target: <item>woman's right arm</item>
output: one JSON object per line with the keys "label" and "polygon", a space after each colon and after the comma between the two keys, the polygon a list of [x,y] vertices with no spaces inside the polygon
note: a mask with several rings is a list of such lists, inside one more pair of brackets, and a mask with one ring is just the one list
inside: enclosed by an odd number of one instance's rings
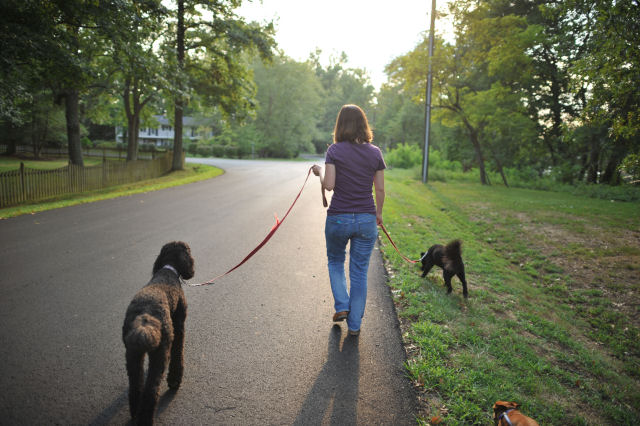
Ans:
{"label": "woman's right arm", "polygon": [[381,226],[383,223],[382,214],[385,197],[384,180],[384,169],[376,171],[374,175],[374,179],[373,181],[375,189],[376,209],[376,220],[378,225]]}
{"label": "woman's right arm", "polygon": [[320,178],[320,181],[323,188],[329,191],[333,190],[335,186],[335,180],[336,176],[335,169],[335,164],[325,164],[325,172],[323,176],[322,169],[320,166],[314,165],[312,169],[314,174]]}

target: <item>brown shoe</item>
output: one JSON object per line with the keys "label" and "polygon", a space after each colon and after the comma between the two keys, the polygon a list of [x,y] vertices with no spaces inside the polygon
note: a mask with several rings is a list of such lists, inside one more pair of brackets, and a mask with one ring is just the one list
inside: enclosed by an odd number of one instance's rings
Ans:
{"label": "brown shoe", "polygon": [[354,336],[358,336],[360,334],[360,330],[349,330],[348,333],[349,335]]}
{"label": "brown shoe", "polygon": [[336,322],[342,321],[346,319],[348,315],[349,311],[343,311],[341,312],[336,312],[333,316],[333,321]]}

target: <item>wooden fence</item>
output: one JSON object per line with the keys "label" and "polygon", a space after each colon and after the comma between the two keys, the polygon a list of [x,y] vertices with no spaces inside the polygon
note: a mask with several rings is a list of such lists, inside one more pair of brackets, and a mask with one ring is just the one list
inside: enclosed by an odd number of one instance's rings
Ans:
{"label": "wooden fence", "polygon": [[172,153],[168,152],[164,155],[152,160],[139,160],[134,162],[114,161],[104,160],[100,166],[83,167],[70,164],[61,168],[50,170],[42,170],[25,167],[22,162],[19,170],[0,172],[0,208],[24,203],[44,200],[63,195],[99,189],[158,177],[170,171],[172,167]]}

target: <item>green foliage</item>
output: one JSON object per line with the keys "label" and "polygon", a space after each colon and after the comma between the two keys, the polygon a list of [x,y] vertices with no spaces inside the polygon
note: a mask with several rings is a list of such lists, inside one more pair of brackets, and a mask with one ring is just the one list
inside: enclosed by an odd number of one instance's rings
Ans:
{"label": "green foliage", "polygon": [[[549,169],[558,182],[572,184],[583,182],[621,184],[621,173],[629,180],[630,173],[619,167],[625,158],[636,151],[633,141],[637,139],[639,98],[633,80],[637,80],[639,63],[628,46],[639,44],[637,26],[638,9],[630,0],[612,3],[605,0],[594,2],[565,2],[561,5],[536,3],[480,1],[472,4],[463,0],[450,3],[450,15],[455,25],[455,41],[450,43],[436,37],[433,59],[432,132],[435,146],[450,159],[460,161],[466,171],[471,165],[478,167],[480,180],[490,184],[489,174],[495,170],[508,181],[504,172],[508,168],[535,168],[539,175]],[[420,122],[419,114],[411,114],[407,101],[412,99],[416,113],[424,104],[428,44],[426,38],[410,52],[393,60],[386,68],[390,80],[379,92],[376,118],[377,142],[390,148],[402,142],[417,143],[420,134],[415,130]]]}
{"label": "green foliage", "polygon": [[275,157],[286,158],[297,157],[300,152],[312,152],[312,141],[317,133],[316,127],[320,117],[322,97],[322,89],[310,64],[296,62],[286,57],[282,56],[274,59],[273,63],[267,66],[259,62],[253,64],[254,76],[258,89],[257,95],[258,107],[255,119],[251,121],[254,129],[261,137],[255,141],[255,148],[261,157]]}
{"label": "green foliage", "polygon": [[120,149],[119,145],[115,142],[107,141],[96,141],[95,148],[102,149]]}
{"label": "green foliage", "polygon": [[625,158],[619,167],[619,170],[629,176],[630,180],[635,181],[637,184],[640,179],[640,154],[628,154]]}
{"label": "green foliage", "polygon": [[637,88],[637,83],[640,73],[640,58],[630,46],[640,46],[640,8],[634,0],[613,1],[607,0],[596,0],[589,2],[572,1],[565,5],[566,19],[576,15],[582,17],[590,24],[581,28],[585,45],[584,54],[571,64],[578,80],[575,84],[581,88],[588,84],[591,88],[584,114],[586,119],[593,119],[602,123],[610,124],[615,138],[620,142],[637,139],[640,134],[640,95]]}
{"label": "green foliage", "polygon": [[398,145],[395,149],[391,149],[388,153],[385,154],[385,161],[388,166],[402,168],[411,168],[422,163],[422,150],[416,145],[405,144]]}
{"label": "green foliage", "polygon": [[370,83],[368,77],[362,69],[346,68],[347,56],[343,51],[340,56],[332,56],[327,66],[323,67],[320,62],[321,50],[317,49],[314,53],[310,55],[309,64],[315,71],[316,77],[322,88],[319,114],[316,133],[313,139],[315,152],[322,153],[326,151],[327,147],[333,140],[333,131],[337,115],[343,105],[348,104],[355,104],[361,107],[371,120],[371,115],[374,92],[374,88]]}
{"label": "green foliage", "polygon": [[[424,105],[416,103],[397,86],[384,84],[377,95],[377,102],[372,122],[376,143],[387,149],[391,149],[402,143],[415,144],[419,145],[424,139]],[[436,140],[433,144],[437,145],[437,140],[440,132],[432,131],[432,138]]]}
{"label": "green foliage", "polygon": [[85,136],[81,138],[81,143],[83,148],[89,148],[93,147],[93,142],[86,136]]}

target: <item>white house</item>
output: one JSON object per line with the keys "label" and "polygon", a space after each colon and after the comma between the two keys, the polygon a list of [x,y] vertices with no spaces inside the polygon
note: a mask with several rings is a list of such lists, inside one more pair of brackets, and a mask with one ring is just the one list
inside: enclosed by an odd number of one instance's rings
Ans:
{"label": "white house", "polygon": [[[174,138],[174,129],[170,124],[168,120],[165,116],[155,115],[153,117],[158,124],[154,127],[140,128],[138,136],[139,142],[147,144],[151,143],[159,147],[168,147],[172,146]],[[198,121],[192,117],[186,116],[183,119],[183,142],[194,141],[213,136],[211,130],[202,130],[205,128],[204,123]],[[124,135],[127,129],[120,126],[116,126],[116,142],[124,142]]]}

